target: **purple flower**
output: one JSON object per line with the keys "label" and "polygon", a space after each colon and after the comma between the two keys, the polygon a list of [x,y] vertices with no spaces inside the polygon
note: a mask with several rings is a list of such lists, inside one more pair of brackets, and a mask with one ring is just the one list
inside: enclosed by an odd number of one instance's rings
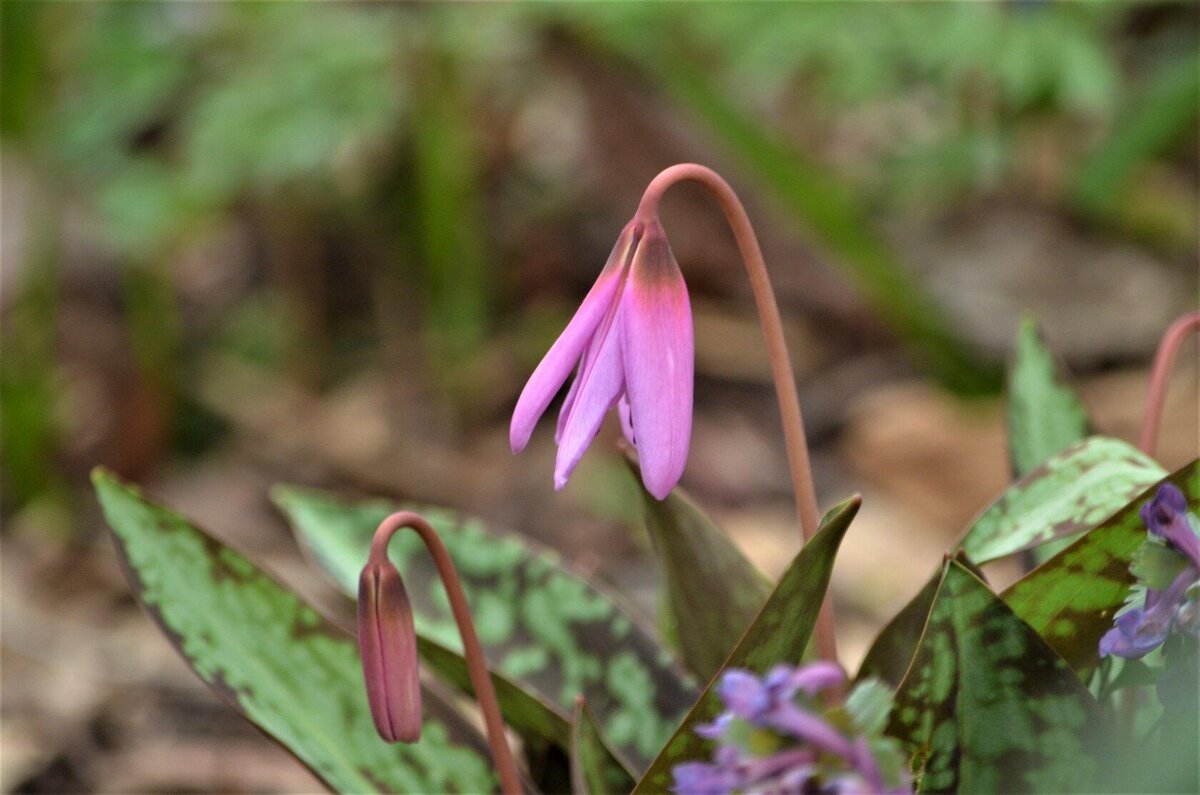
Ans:
{"label": "purple flower", "polygon": [[1164,540],[1174,549],[1189,559],[1192,566],[1200,570],[1200,539],[1190,526],[1185,495],[1177,487],[1170,483],[1165,483],[1159,489],[1155,497],[1141,508],[1140,517],[1151,534]]}
{"label": "purple flower", "polygon": [[1200,596],[1195,592],[1200,584],[1200,537],[1192,527],[1185,496],[1177,487],[1168,483],[1160,487],[1155,497],[1140,508],[1140,516],[1151,538],[1144,543],[1143,550],[1156,556],[1143,555],[1143,560],[1153,560],[1154,564],[1146,564],[1141,576],[1153,575],[1153,581],[1162,580],[1157,588],[1148,583],[1142,605],[1129,607],[1117,616],[1114,627],[1101,638],[1099,648],[1101,656],[1115,655],[1126,658],[1140,658],[1162,645],[1173,630],[1200,638]]}
{"label": "purple flower", "polygon": [[[672,791],[680,795],[724,795],[728,793],[911,793],[909,782],[898,772],[887,782],[877,756],[887,756],[890,770],[903,771],[903,754],[892,739],[863,736],[861,727],[879,723],[865,715],[851,715],[856,734],[845,734],[846,716],[834,720],[820,712],[813,699],[821,690],[845,681],[844,672],[835,664],[820,662],[802,667],[776,666],[762,678],[746,670],[726,670],[716,689],[727,709],[714,722],[697,727],[697,734],[718,744],[712,762],[692,762],[675,766]],[[890,703],[882,706],[885,715]]]}
{"label": "purple flower", "polygon": [[555,431],[558,448],[554,487],[561,489],[595,436],[607,412],[616,404],[625,436],[637,449],[645,487],[657,499],[664,499],[680,479],[687,459],[691,433],[693,378],[693,327],[686,285],[659,221],[635,218],[623,230],[606,265],[570,322],[530,377],[514,409],[509,435],[514,453],[524,449],[537,422],[573,369],[577,373],[564,401]]}

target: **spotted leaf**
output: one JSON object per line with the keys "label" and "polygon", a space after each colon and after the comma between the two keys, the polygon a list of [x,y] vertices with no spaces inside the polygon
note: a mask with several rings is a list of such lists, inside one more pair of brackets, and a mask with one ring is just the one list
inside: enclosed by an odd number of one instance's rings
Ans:
{"label": "spotted leaf", "polygon": [[[1098,662],[1099,639],[1113,624],[1113,618],[1126,599],[1135,580],[1129,568],[1148,535],[1138,514],[1142,505],[1156,494],[1159,483],[1155,483],[1091,531],[1004,591],[1002,597],[1015,613],[1035,629],[1056,652],[1082,677],[1089,675]],[[1200,512],[1200,462],[1194,461],[1166,478],[1184,492],[1191,510]]]}
{"label": "spotted leaf", "polygon": [[[555,554],[515,535],[490,533],[477,521],[462,518],[444,509],[402,506],[420,512],[440,534],[461,575],[488,661],[494,670],[517,686],[514,701],[525,690],[522,709],[550,709],[554,716],[537,715],[539,722],[553,721],[563,748],[569,743],[569,720],[577,696],[583,694],[616,751],[636,767],[645,765],[695,698],[696,690],[668,652],[608,592],[567,569]],[[279,486],[271,494],[292,525],[300,541],[345,593],[355,596],[359,571],[367,558],[371,536],[381,519],[402,507],[383,501],[346,503],[320,491]],[[466,687],[460,662],[461,642],[436,572],[415,534],[395,536],[388,551],[403,577],[411,599],[423,659],[457,684]],[[447,654],[429,654],[434,645]]]}
{"label": "spotted leaf", "polygon": [[1038,467],[1013,485],[977,518],[964,536],[960,547],[975,563],[982,563],[1038,546],[1052,540],[1075,536],[1106,519],[1151,485],[1167,474],[1156,462],[1122,441],[1104,437],[1091,437],[1042,462]]}
{"label": "spotted leaf", "polygon": [[577,703],[572,719],[570,754],[571,776],[573,795],[605,795],[609,793],[629,793],[635,785],[635,778],[629,770],[615,761],[615,756],[608,748],[607,743],[600,728],[585,701],[582,697]]}
{"label": "spotted leaf", "polygon": [[925,630],[909,670],[898,689],[887,732],[907,745],[920,792],[1016,793],[1021,792],[1094,792],[1095,751],[1088,731],[1099,724],[1098,705],[1069,667],[975,575],[953,559],[945,564]]}
{"label": "spotted leaf", "polygon": [[197,675],[234,708],[300,760],[329,787],[342,792],[491,792],[494,777],[479,733],[433,692],[423,693],[426,710],[420,742],[390,745],[379,738],[370,715],[356,642],[242,555],[190,524],[185,518],[151,502],[100,468],[92,474],[95,487],[135,595]]}

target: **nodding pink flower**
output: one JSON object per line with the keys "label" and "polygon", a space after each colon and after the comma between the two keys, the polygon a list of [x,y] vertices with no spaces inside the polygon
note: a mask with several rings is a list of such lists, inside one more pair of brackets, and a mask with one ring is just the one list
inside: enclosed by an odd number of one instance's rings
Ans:
{"label": "nodding pink flower", "polygon": [[417,649],[411,605],[398,571],[387,557],[386,546],[379,552],[373,544],[371,557],[360,575],[358,607],[358,637],[369,706],[378,733],[385,741],[413,743],[419,739],[421,728],[421,704]]}
{"label": "nodding pink flower", "polygon": [[645,487],[657,499],[664,499],[680,479],[686,462],[691,435],[694,353],[692,318],[686,285],[659,220],[636,217],[622,231],[604,269],[567,326],[530,377],[514,409],[510,432],[512,450],[519,453],[526,445],[539,418],[573,370],[577,373],[560,411],[556,433],[558,447],[554,487],[561,489],[595,436],[608,410],[617,405],[624,435],[637,450]]}

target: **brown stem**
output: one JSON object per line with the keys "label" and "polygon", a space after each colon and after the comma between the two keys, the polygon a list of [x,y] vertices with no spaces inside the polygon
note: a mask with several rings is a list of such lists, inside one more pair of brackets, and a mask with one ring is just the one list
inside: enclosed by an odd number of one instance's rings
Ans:
{"label": "brown stem", "polygon": [[[785,443],[802,535],[806,543],[813,538],[819,526],[819,515],[805,431],[793,370],[787,348],[777,303],[758,241],[749,218],[735,192],[721,176],[703,165],[685,163],[669,167],[658,174],[647,187],[637,211],[637,216],[656,217],[661,199],[668,188],[677,182],[689,180],[700,183],[714,195],[723,210],[735,238],[752,288],[771,365],[774,384],[781,412]],[[837,662],[834,622],[831,598],[827,592],[819,614],[815,630],[819,656],[831,662]]]}
{"label": "brown stem", "polygon": [[474,627],[468,604],[455,566],[438,534],[422,516],[411,512],[396,512],[384,519],[374,535],[371,546],[371,558],[386,557],[387,546],[393,534],[403,528],[411,528],[418,533],[433,559],[448,596],[453,616],[458,626],[463,643],[465,658],[473,688],[484,719],[489,747],[500,778],[501,792],[505,795],[521,795],[522,790],[514,759],[505,737],[505,729],[486,661]]}
{"label": "brown stem", "polygon": [[1200,330],[1200,312],[1192,312],[1179,318],[1168,328],[1161,341],[1154,360],[1138,443],[1139,449],[1151,457],[1155,455],[1168,381],[1176,354],[1183,341],[1190,332]]}

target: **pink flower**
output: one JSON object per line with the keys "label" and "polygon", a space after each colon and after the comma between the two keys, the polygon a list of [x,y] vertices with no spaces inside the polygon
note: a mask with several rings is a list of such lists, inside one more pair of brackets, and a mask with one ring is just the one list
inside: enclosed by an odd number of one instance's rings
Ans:
{"label": "pink flower", "polygon": [[385,741],[413,743],[419,739],[421,728],[421,701],[416,642],[411,605],[398,570],[387,557],[386,544],[378,548],[373,544],[370,558],[360,575],[357,624],[360,653],[369,706],[378,733]]}
{"label": "pink flower", "polygon": [[514,452],[520,452],[526,445],[537,422],[574,367],[577,373],[562,406],[556,432],[558,449],[554,487],[561,489],[595,436],[607,412],[616,404],[625,436],[637,449],[645,487],[657,499],[664,499],[680,479],[685,466],[690,442],[693,387],[693,328],[686,285],[659,221],[635,217],[623,230],[607,264],[567,326],[530,377],[514,409],[509,438]]}

